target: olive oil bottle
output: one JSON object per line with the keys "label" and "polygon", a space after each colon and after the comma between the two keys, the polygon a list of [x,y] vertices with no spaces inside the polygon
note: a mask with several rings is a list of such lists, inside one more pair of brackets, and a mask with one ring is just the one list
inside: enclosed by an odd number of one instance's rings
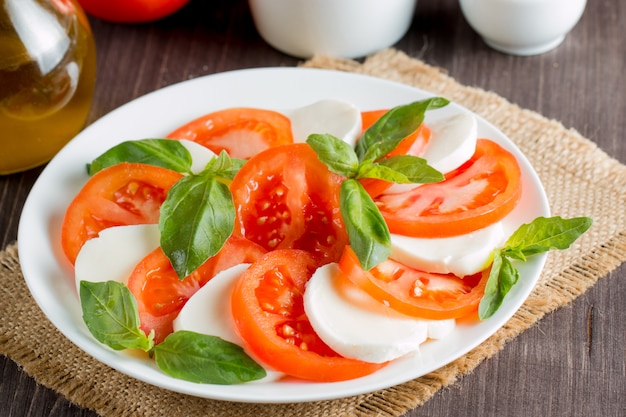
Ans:
{"label": "olive oil bottle", "polygon": [[83,128],[92,102],[96,75],[96,57],[95,44],[88,21],[80,6],[72,0],[0,0],[0,175],[22,171],[46,163],[71,139]]}

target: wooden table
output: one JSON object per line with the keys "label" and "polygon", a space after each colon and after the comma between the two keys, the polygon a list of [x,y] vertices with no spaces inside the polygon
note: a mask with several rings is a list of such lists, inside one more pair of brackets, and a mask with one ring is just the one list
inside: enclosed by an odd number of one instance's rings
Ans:
{"label": "wooden table", "polygon": [[[395,46],[412,56],[444,69],[462,83],[493,91],[519,105],[560,121],[596,143],[614,158],[626,164],[626,44],[620,22],[626,21],[626,10],[620,0],[590,1],[581,21],[558,49],[540,56],[516,57],[498,53],[488,48],[466,23],[455,0],[420,0],[412,27],[407,35]],[[623,265],[570,305],[551,314],[507,345],[501,352],[450,388],[441,391],[423,406],[410,412],[406,416],[626,416],[626,366],[625,362],[626,330],[626,265]],[[280,53],[265,44],[256,32],[245,0],[194,0],[176,15],[156,23],[141,25],[119,25],[91,19],[98,48],[98,82],[89,122],[93,121],[134,98],[174,83],[209,74],[242,68],[295,65],[300,61]],[[38,384],[9,359],[0,356],[0,415],[12,417],[33,416],[96,416],[93,412],[75,407],[62,397]],[[0,242],[3,247],[16,240],[18,221],[24,201],[41,168],[0,178]]]}

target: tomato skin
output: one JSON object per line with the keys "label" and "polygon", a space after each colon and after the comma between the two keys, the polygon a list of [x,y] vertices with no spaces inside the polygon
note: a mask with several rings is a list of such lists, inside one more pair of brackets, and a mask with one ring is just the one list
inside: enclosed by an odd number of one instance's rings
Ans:
{"label": "tomato skin", "polygon": [[348,245],[339,263],[339,268],[350,281],[379,301],[401,313],[423,319],[440,320],[465,317],[475,313],[482,298],[489,275],[489,270],[467,277],[459,278],[451,274],[446,275],[430,273],[419,271],[391,260],[385,261],[368,271],[362,269],[354,252]]}
{"label": "tomato skin", "polygon": [[348,239],[339,208],[339,191],[343,178],[333,173],[318,159],[316,154],[307,144],[298,143],[271,148],[250,159],[241,169],[233,179],[231,186],[236,213],[234,234],[248,238],[268,250],[283,249],[303,249],[315,254],[322,264],[338,260]]}
{"label": "tomato skin", "polygon": [[173,332],[173,322],[187,301],[205,284],[218,273],[233,266],[245,263],[252,263],[265,254],[265,250],[259,246],[245,239],[231,236],[217,254],[206,261],[195,271],[180,281],[169,260],[159,247],[145,257],[135,268],[128,281],[128,286],[136,301],[142,330],[148,335],[153,329],[155,333],[155,343],[159,343],[164,340],[166,336]]}
{"label": "tomato skin", "polygon": [[455,236],[472,232],[500,221],[515,208],[521,196],[522,191],[520,167],[515,157],[499,145],[489,139],[478,139],[476,151],[470,160],[457,169],[447,174],[443,182],[421,185],[403,193],[378,196],[375,201],[391,232],[409,236],[430,238]]}
{"label": "tomato skin", "polygon": [[127,23],[136,23],[147,22],[157,20],[172,14],[180,9],[187,4],[190,0],[76,0],[87,13],[95,17],[112,22]]}
{"label": "tomato skin", "polygon": [[62,246],[65,254],[72,264],[85,241],[98,235],[100,231],[107,227],[136,224],[158,224],[160,206],[165,199],[170,188],[183,176],[179,173],[168,169],[137,163],[121,163],[99,171],[88,180],[69,205],[62,224]]}
{"label": "tomato skin", "polygon": [[243,273],[233,289],[231,302],[234,321],[238,332],[250,350],[261,360],[277,370],[298,378],[322,382],[329,382],[347,380],[371,374],[386,364],[373,364],[342,357],[333,351],[316,335],[304,312],[303,297],[306,283],[317,267],[317,260],[309,252],[298,250],[277,250],[267,254]]}
{"label": "tomato skin", "polygon": [[207,147],[217,154],[224,150],[233,158],[247,159],[266,149],[276,146],[284,145],[293,143],[293,138],[290,119],[282,114],[271,110],[239,107],[220,110],[207,114],[189,122],[167,135],[168,138],[192,140]]}

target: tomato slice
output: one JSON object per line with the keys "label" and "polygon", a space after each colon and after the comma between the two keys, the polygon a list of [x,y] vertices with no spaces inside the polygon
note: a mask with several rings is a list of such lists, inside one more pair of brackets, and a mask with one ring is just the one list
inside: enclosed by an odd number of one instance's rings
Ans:
{"label": "tomato slice", "polygon": [[266,252],[263,248],[243,238],[230,236],[220,251],[201,265],[198,269],[182,280],[179,279],[169,260],[159,247],[145,257],[136,267],[129,278],[128,286],[137,303],[142,330],[148,334],[153,330],[155,331],[155,343],[160,343],[169,334],[173,331],[173,322],[189,298],[214,276],[221,271],[242,263],[253,263]]}
{"label": "tomato slice", "polygon": [[192,140],[205,146],[218,155],[223,149],[233,158],[247,159],[268,148],[281,145],[293,143],[293,139],[290,119],[281,113],[269,110],[250,108],[229,108],[211,113],[200,117],[178,128],[166,137],[171,138]]}
{"label": "tomato slice", "polygon": [[521,196],[522,189],[520,168],[516,159],[512,154],[491,140],[479,138],[474,156],[459,168],[447,174],[442,182],[422,185],[403,193],[378,196],[375,201],[387,223],[391,232],[416,237],[449,237],[468,233],[483,228],[500,220],[513,210]]}
{"label": "tomato slice", "polygon": [[235,285],[232,295],[232,311],[237,330],[249,349],[260,359],[277,370],[292,376],[308,380],[328,382],[352,379],[373,373],[385,364],[373,364],[342,357],[329,348],[314,331],[304,311],[303,298],[306,283],[317,267],[317,259],[306,251],[296,250],[277,250],[267,254],[244,272]]}
{"label": "tomato slice", "polygon": [[322,264],[338,260],[348,240],[339,208],[339,193],[342,177],[333,173],[318,159],[316,154],[307,144],[298,143],[269,149],[250,159],[237,174],[230,185],[236,211],[235,234],[248,238],[268,250],[283,249],[303,249],[315,254]]}
{"label": "tomato slice", "polygon": [[451,274],[441,274],[429,273],[414,269],[395,261],[389,259],[385,261],[368,271],[362,269],[356,255],[348,245],[339,263],[339,268],[351,282],[358,286],[379,301],[399,312],[420,318],[437,320],[464,317],[476,312],[484,291],[489,275],[489,270],[462,278],[457,277]]}
{"label": "tomato slice", "polygon": [[97,236],[101,230],[114,226],[137,224],[158,224],[160,206],[165,199],[170,188],[182,177],[180,173],[164,168],[138,163],[121,163],[100,171],[89,179],[70,204],[65,214],[62,226],[62,249],[73,265],[80,249],[87,240]]}
{"label": "tomato slice", "polygon": [[[385,157],[389,157],[403,155],[422,156],[431,138],[431,130],[423,122],[416,131],[402,140],[398,146]],[[367,178],[360,181],[363,186],[370,196],[375,197],[381,194],[390,187],[394,183],[377,179]],[[364,132],[389,110],[373,110],[367,111],[361,113],[362,119],[362,129]]]}

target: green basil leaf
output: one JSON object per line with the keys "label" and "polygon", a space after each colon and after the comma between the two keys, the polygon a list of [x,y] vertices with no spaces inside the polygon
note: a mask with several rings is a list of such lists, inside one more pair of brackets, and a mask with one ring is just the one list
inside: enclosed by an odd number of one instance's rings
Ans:
{"label": "green basil leaf", "polygon": [[229,187],[213,177],[206,175],[190,175],[178,181],[170,190],[166,199],[162,205],[159,222],[159,227],[161,235],[160,245],[181,280],[192,272],[209,258],[217,253],[231,234],[234,226],[234,207]]}
{"label": "green basil leaf", "polygon": [[202,174],[210,174],[215,177],[232,180],[236,174],[247,161],[242,159],[232,158],[223,150],[216,158],[211,159],[205,168]]}
{"label": "green basil leaf", "polygon": [[519,279],[519,272],[513,265],[510,260],[502,255],[499,250],[496,250],[491,270],[485,289],[484,295],[479,305],[478,313],[481,320],[491,317],[498,309],[501,305],[506,295]]}
{"label": "green basil leaf", "polygon": [[241,347],[214,336],[205,335],[189,331],[179,331],[169,334],[166,339],[154,348],[154,355],[157,366],[165,373],[175,378],[198,383],[221,384],[234,384],[256,380],[266,376],[265,370],[247,355]]}
{"label": "green basil leaf", "polygon": [[[370,145],[367,151],[363,156],[359,158],[361,162],[376,161],[383,157],[396,148],[405,137],[399,137],[397,138],[387,138],[386,140],[373,143]],[[361,142],[359,141],[357,144],[357,150],[358,146]]]}
{"label": "green basil leaf", "polygon": [[349,238],[350,244],[357,256],[363,269],[368,270],[386,259],[391,252],[390,234],[387,225],[374,202],[357,180],[349,179],[343,182],[340,189],[340,208]]}
{"label": "green basil leaf", "polygon": [[557,216],[548,218],[540,217],[534,219],[531,223],[522,225],[511,235],[502,249],[497,249],[494,253],[494,259],[484,295],[479,306],[479,318],[484,319],[490,317],[500,306],[506,295],[519,278],[519,273],[511,261],[512,260],[526,261],[528,256],[549,251],[555,249],[561,250],[569,248],[574,241],[589,229],[593,222],[591,218],[585,217],[566,219]]}
{"label": "green basil leaf", "polygon": [[371,178],[384,180],[389,182],[398,183],[410,183],[412,182],[407,176],[400,172],[383,164],[369,161],[360,163],[358,173],[355,179]]}
{"label": "green basil leaf", "polygon": [[328,134],[311,134],[307,139],[306,143],[317,153],[318,157],[331,171],[349,178],[353,177],[356,173],[359,167],[359,162],[354,150],[350,145],[335,136]]}
{"label": "green basil leaf", "polygon": [[167,139],[145,139],[141,140],[132,140],[121,143],[111,148],[94,160],[88,166],[88,171],[89,175],[93,175],[104,168],[124,162],[144,163],[170,169],[183,173],[189,173],[191,169],[192,159],[190,152],[177,140]]}
{"label": "green basil leaf", "polygon": [[148,352],[154,345],[152,332],[148,337],[140,328],[140,321],[136,302],[129,289],[123,284],[115,281],[99,282],[80,281],[80,298],[84,321],[92,335],[100,342],[116,350],[131,349],[140,349]]}
{"label": "green basil leaf", "polygon": [[408,155],[401,155],[388,158],[384,158],[378,161],[378,163],[404,175],[409,180],[407,182],[423,184],[444,181],[444,175],[429,165],[425,159]]}
{"label": "green basil leaf", "polygon": [[426,110],[437,109],[446,106],[449,102],[448,100],[440,97],[433,97],[428,99],[399,106],[393,108],[386,113],[364,133],[357,143],[356,151],[359,161],[371,160],[374,161],[386,155],[398,145],[400,141],[418,129],[424,119]]}
{"label": "green basil leaf", "polygon": [[585,217],[566,219],[559,217],[538,217],[530,223],[520,226],[511,236],[507,241],[505,245],[506,255],[516,259],[525,260],[525,256],[546,252],[553,249],[561,250],[569,248],[573,242],[585,232],[593,223],[592,219]]}

